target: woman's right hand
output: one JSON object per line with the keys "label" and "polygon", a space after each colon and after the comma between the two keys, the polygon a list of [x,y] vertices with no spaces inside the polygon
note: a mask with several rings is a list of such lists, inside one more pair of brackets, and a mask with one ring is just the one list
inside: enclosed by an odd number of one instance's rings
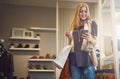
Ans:
{"label": "woman's right hand", "polygon": [[72,41],[72,35],[70,31],[66,32],[66,37],[68,37],[69,41]]}

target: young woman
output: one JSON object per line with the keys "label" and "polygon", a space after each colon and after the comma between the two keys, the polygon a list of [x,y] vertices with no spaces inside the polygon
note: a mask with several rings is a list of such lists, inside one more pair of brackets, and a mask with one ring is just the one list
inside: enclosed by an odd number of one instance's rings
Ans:
{"label": "young woman", "polygon": [[93,48],[96,44],[97,30],[97,26],[96,22],[91,19],[90,17],[89,6],[85,3],[81,3],[77,6],[74,18],[70,28],[70,31],[66,32],[66,35],[69,41],[69,44],[72,44],[73,46],[69,55],[69,63],[71,79],[94,79],[95,71],[94,66],[95,66],[89,54],[90,53],[89,50],[91,48],[88,48],[90,44]]}

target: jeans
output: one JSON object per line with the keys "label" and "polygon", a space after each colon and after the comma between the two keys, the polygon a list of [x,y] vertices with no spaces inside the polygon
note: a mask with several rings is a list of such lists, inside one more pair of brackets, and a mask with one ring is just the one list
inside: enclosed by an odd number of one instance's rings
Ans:
{"label": "jeans", "polygon": [[70,69],[71,79],[94,79],[95,73],[94,65],[93,65],[86,67],[79,67],[72,65],[70,65]]}

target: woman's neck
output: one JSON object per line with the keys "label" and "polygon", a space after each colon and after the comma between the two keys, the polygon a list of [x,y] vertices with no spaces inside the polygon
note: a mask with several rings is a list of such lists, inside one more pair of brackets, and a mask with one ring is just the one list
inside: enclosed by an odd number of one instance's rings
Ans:
{"label": "woman's neck", "polygon": [[84,21],[81,21],[80,24],[80,26],[84,26]]}

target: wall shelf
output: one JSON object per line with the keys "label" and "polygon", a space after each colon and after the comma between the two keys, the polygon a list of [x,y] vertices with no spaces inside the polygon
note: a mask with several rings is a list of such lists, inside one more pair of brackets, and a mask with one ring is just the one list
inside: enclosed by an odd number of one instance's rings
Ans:
{"label": "wall shelf", "polygon": [[38,40],[39,42],[40,38],[32,38],[20,37],[10,37],[10,39],[15,40],[13,39],[20,40]]}
{"label": "wall shelf", "polygon": [[21,51],[19,50],[24,51],[39,51],[41,49],[39,48],[9,48],[9,50],[13,50],[18,51],[16,50]]}
{"label": "wall shelf", "polygon": [[30,68],[29,72],[55,72],[55,70],[43,70],[37,69],[39,70],[31,69]]}
{"label": "wall shelf", "polygon": [[29,61],[53,61],[53,59],[29,59]]}
{"label": "wall shelf", "polygon": [[44,28],[34,27],[30,27],[30,30],[39,31],[51,31],[56,32],[56,28]]}

